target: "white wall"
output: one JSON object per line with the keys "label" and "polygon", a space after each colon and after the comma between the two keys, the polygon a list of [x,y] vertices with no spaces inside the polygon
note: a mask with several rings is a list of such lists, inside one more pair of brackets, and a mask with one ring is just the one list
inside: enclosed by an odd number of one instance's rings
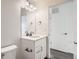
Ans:
{"label": "white wall", "polygon": [[1,27],[2,32],[1,30],[2,34],[1,32],[2,36],[2,38],[1,42],[2,40],[1,45],[4,46],[14,43],[14,41],[15,43],[18,38],[19,40],[20,35],[20,13],[19,2],[21,1],[17,0],[2,0],[1,5],[1,11],[2,9],[1,14],[1,19],[2,17],[1,21],[1,25],[2,29]]}
{"label": "white wall", "polygon": [[[1,34],[2,36],[1,36],[1,45],[3,47],[11,44],[16,44],[16,42],[19,42],[19,39],[20,39],[20,5],[21,5],[21,0],[1,0]],[[17,44],[18,44],[18,43]]]}

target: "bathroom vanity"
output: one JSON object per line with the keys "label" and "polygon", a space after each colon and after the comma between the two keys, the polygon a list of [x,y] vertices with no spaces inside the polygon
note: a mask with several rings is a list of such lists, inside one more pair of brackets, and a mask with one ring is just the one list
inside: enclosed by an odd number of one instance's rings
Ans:
{"label": "bathroom vanity", "polygon": [[21,38],[22,50],[22,54],[24,59],[44,59],[46,56],[46,36],[22,36]]}

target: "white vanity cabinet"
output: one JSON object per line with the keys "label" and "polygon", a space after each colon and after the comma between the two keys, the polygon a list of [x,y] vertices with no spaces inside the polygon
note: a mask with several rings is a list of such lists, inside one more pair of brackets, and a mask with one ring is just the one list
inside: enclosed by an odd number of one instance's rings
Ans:
{"label": "white vanity cabinet", "polygon": [[23,38],[22,36],[21,41],[22,45],[22,49],[23,59],[44,59],[46,56],[46,37],[32,38],[27,38],[29,37]]}

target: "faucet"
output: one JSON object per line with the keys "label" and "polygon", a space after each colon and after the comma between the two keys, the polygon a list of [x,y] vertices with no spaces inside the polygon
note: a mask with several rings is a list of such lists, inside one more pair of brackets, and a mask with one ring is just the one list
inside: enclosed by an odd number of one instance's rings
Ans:
{"label": "faucet", "polygon": [[29,36],[32,36],[34,33],[35,32],[30,32]]}
{"label": "faucet", "polygon": [[31,31],[29,34],[27,31],[26,31],[25,30],[26,36],[31,36],[35,33]]}
{"label": "faucet", "polygon": [[26,30],[25,32],[26,36],[29,36],[29,34]]}

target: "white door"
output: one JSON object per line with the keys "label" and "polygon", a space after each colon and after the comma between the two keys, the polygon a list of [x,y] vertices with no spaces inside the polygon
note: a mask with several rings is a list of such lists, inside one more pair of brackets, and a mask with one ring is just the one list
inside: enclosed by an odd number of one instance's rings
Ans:
{"label": "white door", "polygon": [[60,5],[54,6],[49,8],[49,34],[50,46],[51,48],[66,52],[74,53],[75,57],[76,55],[76,43],[75,45],[76,41],[77,38],[76,37],[77,31],[76,33],[77,29],[76,31],[77,27],[76,29],[77,25],[76,21],[77,23],[76,15],[76,8],[77,10],[76,6],[76,2],[75,4],[76,0],[75,2],[71,1],[72,2],[68,2]]}

